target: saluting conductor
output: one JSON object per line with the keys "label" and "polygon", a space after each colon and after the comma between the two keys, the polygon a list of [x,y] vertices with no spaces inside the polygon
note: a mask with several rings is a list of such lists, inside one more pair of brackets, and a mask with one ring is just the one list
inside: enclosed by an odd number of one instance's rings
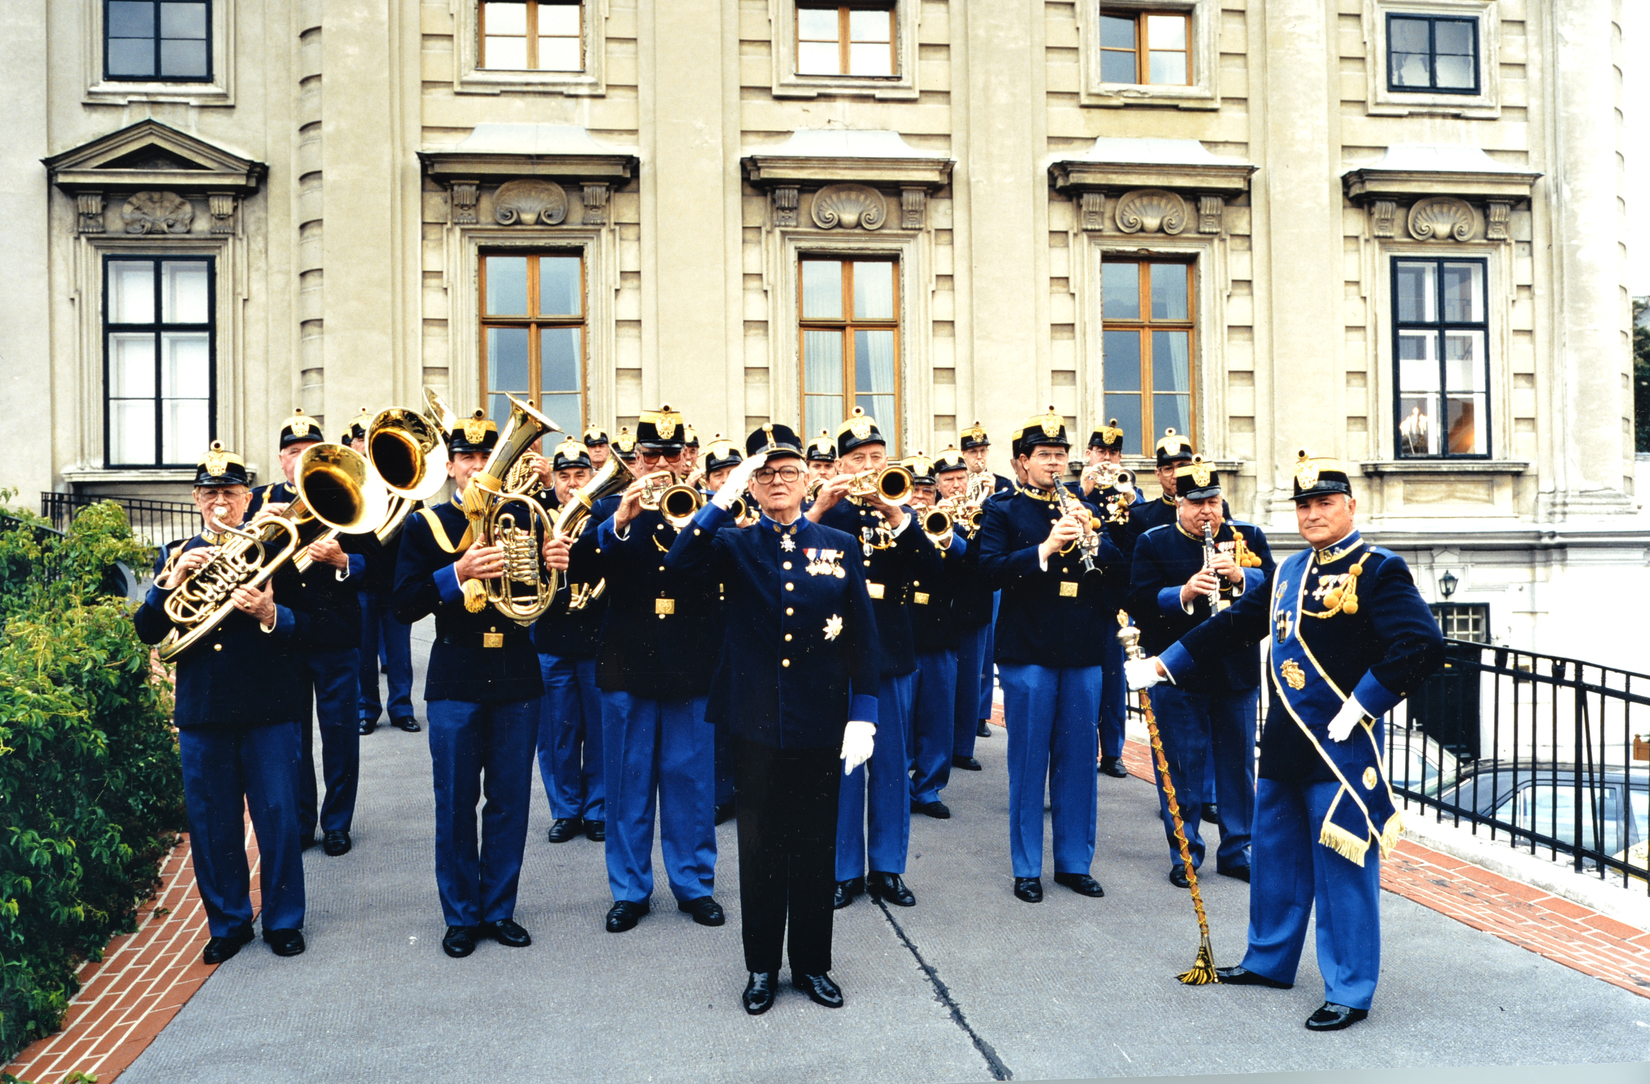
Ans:
{"label": "saluting conductor", "polygon": [[1444,659],[1442,637],[1402,558],[1362,539],[1354,523],[1356,505],[1345,469],[1337,460],[1311,457],[1303,450],[1295,467],[1294,490],[1299,531],[1310,547],[1278,564],[1270,591],[1251,591],[1168,646],[1158,657],[1127,662],[1130,686],[1139,689],[1164,679],[1187,684],[1201,671],[1270,636],[1271,707],[1262,734],[1252,841],[1252,881],[1247,953],[1240,966],[1218,969],[1221,983],[1286,988],[1293,985],[1309,918],[1316,909],[1318,963],[1325,984],[1325,1002],[1304,1024],[1311,1031],[1339,1030],[1368,1017],[1379,972],[1379,863],[1400,834],[1400,820],[1384,768],[1384,715],[1417,689]]}

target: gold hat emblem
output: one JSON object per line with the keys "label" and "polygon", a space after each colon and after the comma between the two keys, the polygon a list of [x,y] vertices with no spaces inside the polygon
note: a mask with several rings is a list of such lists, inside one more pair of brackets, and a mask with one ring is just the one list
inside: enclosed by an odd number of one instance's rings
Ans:
{"label": "gold hat emblem", "polygon": [[1194,456],[1189,472],[1195,484],[1202,489],[1210,484],[1211,472],[1210,467],[1198,456]]}
{"label": "gold hat emblem", "polygon": [[484,413],[478,409],[472,417],[464,420],[462,424],[466,439],[471,445],[479,444],[484,441],[489,427]]}
{"label": "gold hat emblem", "polygon": [[1309,456],[1307,450],[1303,449],[1299,451],[1299,458],[1295,472],[1295,481],[1302,490],[1310,490],[1317,485],[1319,478],[1319,464]]}
{"label": "gold hat emblem", "polygon": [[311,420],[304,415],[302,409],[295,409],[294,415],[286,421],[286,426],[295,438],[304,438],[308,436],[313,426]]}
{"label": "gold hat emblem", "polygon": [[1102,440],[1109,445],[1118,443],[1123,439],[1124,431],[1117,425],[1117,421],[1114,417],[1101,431]]}
{"label": "gold hat emblem", "polygon": [[874,426],[873,420],[865,415],[862,408],[855,407],[853,415],[848,424],[848,430],[856,440],[866,440],[871,436]]}
{"label": "gold hat emblem", "polygon": [[224,449],[221,441],[213,441],[203,460],[203,466],[208,474],[214,476],[220,476],[224,474],[229,462],[229,454]]}
{"label": "gold hat emblem", "polygon": [[672,410],[668,404],[663,404],[657,412],[642,415],[642,421],[652,421],[659,440],[677,440],[678,432],[683,428],[684,420],[680,413]]}
{"label": "gold hat emblem", "polygon": [[618,435],[613,442],[620,451],[626,453],[630,452],[635,447],[635,438],[627,426],[621,426]]}
{"label": "gold hat emblem", "polygon": [[1063,425],[1063,420],[1051,404],[1046,414],[1039,421],[1040,427],[1045,436],[1051,439],[1058,439]]}
{"label": "gold hat emblem", "polygon": [[578,440],[568,438],[556,446],[553,454],[557,457],[567,459],[575,459],[589,454],[587,446]]}
{"label": "gold hat emblem", "polygon": [[963,430],[959,437],[962,439],[983,442],[987,440],[987,435],[980,421],[976,420],[973,425]]}

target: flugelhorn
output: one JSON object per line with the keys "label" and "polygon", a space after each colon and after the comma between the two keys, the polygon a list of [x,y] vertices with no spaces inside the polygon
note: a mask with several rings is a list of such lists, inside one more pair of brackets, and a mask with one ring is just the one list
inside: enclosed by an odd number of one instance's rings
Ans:
{"label": "flugelhorn", "polygon": [[704,502],[704,497],[695,486],[678,481],[674,473],[668,470],[660,470],[641,477],[643,488],[638,498],[640,506],[645,509],[659,511],[670,525],[679,530],[690,522]]}
{"label": "flugelhorn", "polygon": [[938,548],[943,550],[949,548],[954,536],[954,521],[952,515],[944,508],[936,506],[920,512],[920,522],[925,535]]}
{"label": "flugelhorn", "polygon": [[485,466],[471,477],[463,493],[463,506],[478,545],[500,547],[505,569],[500,579],[466,581],[465,608],[476,613],[491,604],[500,614],[522,625],[530,625],[548,608],[553,597],[554,581],[541,569],[541,547],[555,527],[550,515],[532,494],[538,490],[538,475],[512,469],[538,439],[551,432],[562,432],[559,426],[535,408],[510,395],[511,413]]}
{"label": "flugelhorn", "polygon": [[903,504],[913,490],[913,476],[909,470],[898,465],[890,465],[879,470],[871,469],[855,474],[846,494],[852,500],[861,503],[875,494],[891,504]]}

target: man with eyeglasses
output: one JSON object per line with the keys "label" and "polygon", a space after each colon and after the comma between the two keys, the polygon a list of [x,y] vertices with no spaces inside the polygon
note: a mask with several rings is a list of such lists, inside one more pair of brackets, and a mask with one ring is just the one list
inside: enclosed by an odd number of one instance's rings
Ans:
{"label": "man with eyeglasses", "polygon": [[[877,688],[881,681],[876,625],[855,537],[812,522],[800,513],[807,477],[799,439],[789,426],[769,424],[748,436],[747,456],[677,539],[664,563],[687,579],[723,586],[727,599],[725,634],[712,685],[709,716],[729,733],[741,806],[738,824],[742,934],[748,981],[741,1001],[754,1016],[772,1007],[787,931],[792,984],[821,1006],[841,1007],[843,994],[830,975],[835,846],[839,788],[879,746]],[[747,484],[763,515],[750,527],[736,528],[728,509]]]}

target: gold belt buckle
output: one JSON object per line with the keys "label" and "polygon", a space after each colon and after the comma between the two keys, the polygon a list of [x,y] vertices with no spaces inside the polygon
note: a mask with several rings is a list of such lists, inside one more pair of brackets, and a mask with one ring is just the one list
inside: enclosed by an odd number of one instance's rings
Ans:
{"label": "gold belt buckle", "polygon": [[490,649],[498,649],[504,647],[504,634],[493,631],[482,634],[482,647]]}
{"label": "gold belt buckle", "polygon": [[655,613],[661,617],[675,614],[675,604],[673,599],[660,598],[655,600]]}
{"label": "gold belt buckle", "polygon": [[1061,581],[1059,589],[1059,596],[1074,598],[1078,596],[1078,583],[1074,581]]}
{"label": "gold belt buckle", "polygon": [[930,600],[930,593],[920,592],[913,593],[913,603],[921,605],[928,605]]}
{"label": "gold belt buckle", "polygon": [[884,598],[885,592],[884,585],[877,583],[868,582],[866,584],[869,597],[876,600],[880,600]]}

